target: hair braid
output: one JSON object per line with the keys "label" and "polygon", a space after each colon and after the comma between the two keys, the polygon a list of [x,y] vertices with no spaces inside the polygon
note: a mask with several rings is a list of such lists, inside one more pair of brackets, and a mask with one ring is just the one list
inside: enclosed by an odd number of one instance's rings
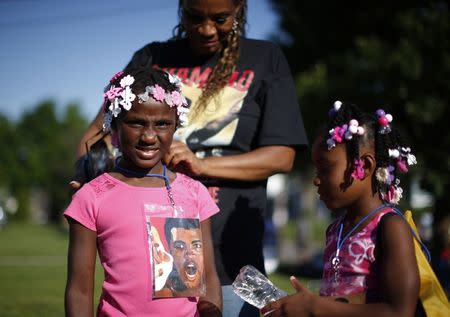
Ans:
{"label": "hair braid", "polygon": [[[351,119],[356,119],[360,125],[363,125],[365,132],[361,137],[354,137],[350,140],[346,140],[342,142],[346,148],[347,164],[348,168],[347,173],[349,175],[353,169],[355,160],[359,158],[359,146],[363,144],[374,147],[376,166],[375,170],[384,169],[389,170],[390,182],[382,177],[380,181],[375,174],[375,183],[376,189],[381,195],[382,199],[387,202],[397,204],[401,196],[402,190],[399,186],[400,181],[398,177],[399,173],[407,171],[400,169],[399,162],[405,164],[407,160],[413,159],[407,165],[415,164],[415,157],[409,153],[410,149],[404,143],[398,130],[389,123],[389,132],[381,133],[380,130],[382,127],[379,122],[377,115],[364,113],[355,105],[347,104],[342,104],[338,111],[334,112],[328,122],[328,130],[324,142],[330,137],[329,130],[336,128],[349,123]],[[398,150],[400,154],[396,157],[390,156],[390,150]],[[391,194],[394,188],[395,194]]]}
{"label": "hair braid", "polygon": [[[355,105],[343,103],[340,109],[336,113],[329,121],[327,134],[324,140],[326,140],[329,136],[328,131],[338,126],[341,126],[345,124],[349,124],[350,120],[355,119],[361,124],[363,124],[363,115],[359,109]],[[347,158],[347,166],[351,169],[354,163],[355,159],[359,158],[359,137],[353,137],[352,139],[345,142]]]}
{"label": "hair braid", "polygon": [[[395,159],[389,156],[389,149],[396,149],[402,146],[403,144],[401,137],[398,131],[395,127],[391,127],[391,132],[386,134],[375,133],[375,141],[374,139],[375,147],[375,153],[377,165],[377,168],[385,168],[389,166],[396,166]],[[396,180],[398,177],[398,171],[396,167],[392,172]],[[377,126],[378,129],[378,123]]]}
{"label": "hair braid", "polygon": [[[240,7],[239,11],[236,16],[235,21],[238,23],[228,35],[226,42],[223,46],[219,56],[219,59],[208,78],[200,96],[194,107],[191,108],[191,112],[194,117],[205,110],[209,102],[218,96],[222,89],[226,86],[229,79],[232,74],[235,71],[240,54],[240,39],[241,35],[245,35],[245,30],[247,10],[247,0],[234,0],[235,5]],[[182,6],[183,0],[179,0],[179,6],[178,10],[179,20],[179,24],[174,28],[173,33],[176,38],[181,38],[185,37],[186,30],[181,22],[183,11]]]}

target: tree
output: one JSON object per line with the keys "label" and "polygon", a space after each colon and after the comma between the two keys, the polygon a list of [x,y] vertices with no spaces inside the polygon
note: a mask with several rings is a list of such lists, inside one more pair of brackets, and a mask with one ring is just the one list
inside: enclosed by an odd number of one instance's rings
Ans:
{"label": "tree", "polygon": [[[346,1],[345,6],[340,2],[324,1],[272,0],[273,6],[280,16],[280,27],[290,40],[282,45],[296,78],[297,90],[308,133],[314,133],[334,100],[350,101],[371,109],[380,107],[392,110],[396,124],[407,133],[420,164],[415,172],[424,188],[432,192],[435,198],[434,211],[435,225],[448,215],[450,180],[450,134],[445,132],[448,125],[450,93],[450,19],[447,1],[407,1],[403,0],[391,2],[375,1]],[[442,247],[442,239],[436,234],[433,243],[433,251],[435,259]]]}
{"label": "tree", "polygon": [[7,187],[19,201],[19,209],[15,218],[24,219],[29,219],[29,198],[33,188],[38,188],[49,195],[49,220],[54,222],[58,220],[63,209],[70,199],[68,182],[73,174],[74,170],[75,153],[76,145],[86,126],[86,121],[81,115],[76,105],[68,105],[60,119],[55,111],[55,105],[53,101],[43,101],[30,111],[23,114],[17,123],[13,124],[4,117],[0,116],[0,140],[4,145],[0,150],[0,156],[5,163],[0,166],[0,185]]}

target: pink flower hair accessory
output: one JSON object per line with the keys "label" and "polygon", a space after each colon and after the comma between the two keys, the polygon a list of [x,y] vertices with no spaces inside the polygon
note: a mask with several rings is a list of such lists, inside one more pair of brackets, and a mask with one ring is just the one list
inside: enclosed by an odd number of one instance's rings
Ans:
{"label": "pink flower hair accessory", "polygon": [[[164,102],[165,98],[165,91],[163,88],[156,84],[157,85],[148,88],[151,88],[147,91],[152,94],[152,95],[155,100],[160,102]],[[147,90],[147,89],[148,85],[146,88],[146,92]]]}
{"label": "pink flower hair accessory", "polygon": [[104,93],[104,98],[110,100],[108,101],[113,101],[117,96],[118,98],[123,90],[123,88],[121,87],[116,87],[112,86],[109,90]]}
{"label": "pink flower hair accessory", "polygon": [[[131,86],[135,80],[133,76],[129,75],[123,77],[124,73],[122,72],[117,72],[110,81],[110,85],[105,90],[103,108],[105,112],[103,124],[103,130],[106,131],[110,130],[113,118],[118,116],[121,112],[123,110],[129,111],[132,106],[132,102],[136,99],[136,95],[132,91]],[[151,99],[155,102],[165,103],[170,107],[177,107],[178,124],[185,125],[188,120],[188,115],[189,110],[188,103],[186,99],[181,92],[181,80],[176,76],[167,73],[169,81],[177,88],[173,91],[167,91],[162,87],[157,84],[145,87],[145,91],[137,96],[139,103],[145,102]],[[114,84],[120,79],[120,86],[116,87]],[[109,101],[109,108],[105,108]]]}
{"label": "pink flower hair accessory", "polygon": [[[132,91],[131,86],[134,82],[134,77],[129,75],[123,77],[124,72],[117,72],[110,81],[110,84],[107,88],[104,94],[104,99],[103,110],[107,113],[105,113],[102,126],[104,131],[109,131],[111,127],[111,124],[113,117],[117,117],[123,109],[130,110],[132,106],[132,102],[134,101],[136,97]],[[114,85],[120,77],[119,88]],[[109,106],[106,110],[107,105],[109,100]]]}
{"label": "pink flower hair accessory", "polygon": [[402,160],[400,159],[396,161],[396,165],[397,169],[400,173],[406,173],[408,172],[408,168],[407,164]]}
{"label": "pink flower hair accessory", "polygon": [[359,125],[358,121],[354,119],[351,119],[348,125],[346,124],[334,128],[329,131],[330,138],[327,139],[327,145],[329,150],[336,146],[337,143],[342,143],[346,140],[352,140],[354,135],[359,136],[363,135],[365,131],[363,127]]}
{"label": "pink flower hair accessory", "polygon": [[400,187],[396,185],[392,185],[390,186],[389,186],[387,191],[386,192],[382,192],[381,195],[382,199],[387,202],[393,204],[398,204],[400,200],[402,197],[403,189]]}
{"label": "pink flower hair accessory", "polygon": [[351,175],[351,178],[354,180],[360,180],[364,179],[365,174],[364,171],[364,167],[365,165],[363,160],[359,159],[355,159],[354,162],[354,169]]}
{"label": "pink flower hair accessory", "polygon": [[110,83],[112,84],[122,77],[124,73],[123,71],[120,71],[118,72],[111,78]]}
{"label": "pink flower hair accessory", "polygon": [[137,96],[139,103],[146,102],[149,100],[156,102],[164,102],[171,107],[176,107],[177,109],[178,120],[180,125],[183,126],[187,124],[188,119],[187,115],[189,111],[188,103],[186,99],[183,95],[181,91],[181,80],[177,76],[167,73],[170,82],[176,86],[176,90],[170,92],[166,90],[160,86],[156,84],[153,86],[146,86],[145,91]]}
{"label": "pink flower hair accessory", "polygon": [[414,165],[418,163],[415,156],[411,153],[411,149],[408,147],[399,147],[396,149],[388,149],[388,151],[389,157],[394,159],[396,164],[397,170],[402,173],[407,173],[408,171],[408,166]]}

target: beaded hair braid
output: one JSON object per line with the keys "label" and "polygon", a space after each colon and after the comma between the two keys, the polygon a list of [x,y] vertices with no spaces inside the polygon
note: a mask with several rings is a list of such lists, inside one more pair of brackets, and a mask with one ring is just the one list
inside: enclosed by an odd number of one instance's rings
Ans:
{"label": "beaded hair braid", "polygon": [[[209,101],[215,98],[226,85],[230,77],[234,71],[240,54],[240,36],[245,34],[245,30],[247,11],[247,0],[233,0],[235,5],[241,7],[236,17],[232,31],[228,35],[226,45],[223,46],[218,62],[214,67],[208,79],[196,105],[192,110],[195,115],[202,112],[206,107]],[[183,0],[179,0],[179,4],[178,13],[180,22],[174,29],[175,38],[179,39],[186,37],[186,30],[181,22],[183,14],[183,7],[182,9]]]}
{"label": "beaded hair braid", "polygon": [[[352,104],[342,103],[339,109],[330,114],[327,126],[327,133],[324,140],[327,140],[330,136],[330,130],[347,124],[353,119],[357,120],[360,126],[364,127],[364,133],[361,135],[355,135],[349,140],[342,141],[346,148],[348,171],[350,172],[356,168],[355,163],[360,159],[359,146],[364,145],[373,146],[374,148],[376,163],[376,169],[375,178],[376,188],[385,202],[397,204],[402,195],[402,189],[398,186],[400,182],[398,175],[408,171],[407,166],[416,164],[415,156],[410,153],[410,149],[404,143],[397,129],[390,124],[383,121],[385,117],[390,116],[392,121],[392,116],[385,114],[383,110],[377,110],[377,114],[370,114],[362,112],[358,107]],[[388,132],[385,131],[388,126]]]}

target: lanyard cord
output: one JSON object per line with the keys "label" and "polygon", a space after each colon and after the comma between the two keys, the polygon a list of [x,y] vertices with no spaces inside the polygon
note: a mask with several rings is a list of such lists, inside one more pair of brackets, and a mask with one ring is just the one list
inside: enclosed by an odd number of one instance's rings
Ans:
{"label": "lanyard cord", "polygon": [[431,256],[430,252],[427,247],[421,240],[420,238],[413,229],[411,225],[408,222],[403,214],[398,208],[394,207],[392,207],[396,214],[402,217],[404,221],[406,221],[408,224],[410,228],[411,232],[413,236],[417,241],[419,243],[424,254],[427,259],[428,262],[431,262]]}
{"label": "lanyard cord", "polygon": [[346,234],[342,240],[341,239],[343,228],[343,221],[341,221],[339,228],[338,238],[337,240],[336,253],[335,257],[339,257],[340,250],[341,250],[344,243],[359,226],[370,217],[381,209],[389,206],[385,205],[384,203],[376,208],[371,211],[365,216]]}
{"label": "lanyard cord", "polygon": [[115,168],[119,171],[129,175],[132,175],[138,177],[154,177],[161,178],[164,180],[166,189],[168,194],[169,200],[176,216],[176,212],[174,200],[173,195],[170,184],[170,180],[168,176],[167,175],[167,168],[165,164],[163,164],[163,174],[151,173],[138,173],[120,166],[119,161],[120,163],[121,156],[120,156],[116,158],[115,163]]}

